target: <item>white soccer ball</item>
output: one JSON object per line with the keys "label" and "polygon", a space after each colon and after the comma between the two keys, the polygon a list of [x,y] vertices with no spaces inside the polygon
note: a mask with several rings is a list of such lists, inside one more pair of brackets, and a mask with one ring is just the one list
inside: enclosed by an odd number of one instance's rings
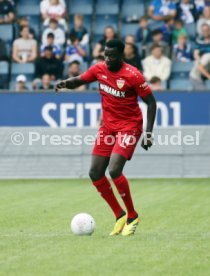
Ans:
{"label": "white soccer ball", "polygon": [[94,232],[95,226],[95,222],[92,216],[86,213],[80,213],[76,215],[75,215],[72,220],[71,223],[71,228],[72,232],[76,235],[90,235]]}

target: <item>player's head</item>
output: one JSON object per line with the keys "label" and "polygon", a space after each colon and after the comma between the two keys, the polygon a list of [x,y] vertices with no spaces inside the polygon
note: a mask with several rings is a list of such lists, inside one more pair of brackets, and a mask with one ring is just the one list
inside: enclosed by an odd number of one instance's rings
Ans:
{"label": "player's head", "polygon": [[105,51],[104,55],[105,57],[105,61],[109,70],[112,71],[117,71],[121,68],[123,61],[123,57],[125,45],[124,44],[121,40],[116,39],[112,39],[107,42],[105,46]]}

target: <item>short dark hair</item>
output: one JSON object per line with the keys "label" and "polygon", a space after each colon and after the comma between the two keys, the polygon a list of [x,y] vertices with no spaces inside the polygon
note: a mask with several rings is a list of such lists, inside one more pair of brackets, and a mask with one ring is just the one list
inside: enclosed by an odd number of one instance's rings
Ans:
{"label": "short dark hair", "polygon": [[51,46],[46,46],[44,49],[44,51],[49,51],[53,52],[53,47]]}
{"label": "short dark hair", "polygon": [[47,38],[54,38],[55,37],[53,33],[51,31],[49,34],[48,32]]}
{"label": "short dark hair", "polygon": [[108,40],[110,41],[106,42],[106,47],[111,48],[117,48],[117,50],[120,51],[118,52],[122,54],[124,51],[125,46],[123,42],[121,40],[115,39],[111,39],[113,40]]}
{"label": "short dark hair", "polygon": [[157,76],[153,76],[150,81],[151,84],[153,84],[161,81],[162,80],[158,77]]}
{"label": "short dark hair", "polygon": [[159,48],[164,49],[158,44],[156,43],[151,46],[151,50],[152,52],[155,48]]}
{"label": "short dark hair", "polygon": [[162,32],[160,29],[156,29],[152,31],[152,36],[155,36],[163,33]]}
{"label": "short dark hair", "polygon": [[72,61],[69,65],[69,67],[70,67],[75,64],[79,66],[80,66],[80,62],[77,60]]}

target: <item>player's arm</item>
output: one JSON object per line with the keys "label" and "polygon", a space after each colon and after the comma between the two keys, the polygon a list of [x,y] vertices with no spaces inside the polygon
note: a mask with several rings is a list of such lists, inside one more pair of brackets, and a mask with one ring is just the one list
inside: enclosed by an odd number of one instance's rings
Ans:
{"label": "player's arm", "polygon": [[152,133],[155,119],[156,113],[156,101],[152,93],[143,98],[142,99],[147,105],[148,106],[147,111],[147,120],[146,133],[142,142],[141,146],[146,150],[148,150],[148,148],[152,146]]}
{"label": "player's arm", "polygon": [[80,75],[76,77],[70,78],[66,80],[61,81],[57,83],[55,90],[57,93],[59,90],[60,89],[74,89],[80,86],[88,83],[93,82],[97,80],[97,64],[92,66],[87,70],[87,71]]}
{"label": "player's arm", "polygon": [[74,89],[82,85],[86,84],[86,81],[85,81],[79,76],[71,78],[64,80],[63,80],[57,83],[56,88],[55,87],[56,92],[58,92],[60,88],[61,89]]}

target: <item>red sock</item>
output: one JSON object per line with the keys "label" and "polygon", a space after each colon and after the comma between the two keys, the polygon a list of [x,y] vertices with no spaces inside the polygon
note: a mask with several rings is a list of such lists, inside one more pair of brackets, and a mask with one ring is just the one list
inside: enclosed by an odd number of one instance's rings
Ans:
{"label": "red sock", "polygon": [[128,182],[126,178],[122,173],[120,176],[114,179],[113,180],[114,183],[125,205],[128,213],[128,218],[135,218],[137,215],[136,211],[134,209],[133,203],[130,191]]}
{"label": "red sock", "polygon": [[106,176],[103,176],[100,180],[96,181],[93,182],[93,184],[101,195],[109,205],[113,211],[116,217],[117,218],[118,218],[123,210],[119,203],[118,202],[114,194],[111,186],[109,181],[108,180]]}

